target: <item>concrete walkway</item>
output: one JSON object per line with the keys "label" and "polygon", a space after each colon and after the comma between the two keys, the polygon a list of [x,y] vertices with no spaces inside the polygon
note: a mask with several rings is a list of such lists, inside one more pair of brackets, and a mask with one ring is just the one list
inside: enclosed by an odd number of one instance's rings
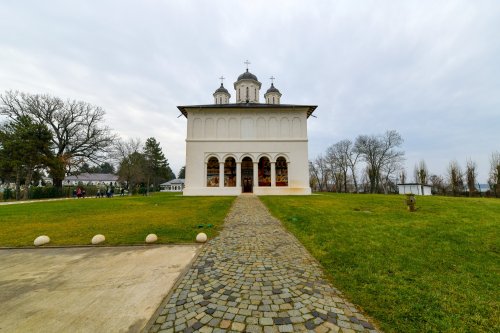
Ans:
{"label": "concrete walkway", "polygon": [[0,332],[140,332],[148,322],[179,276],[196,254],[200,247],[196,245],[170,246],[92,247],[72,248],[0,249]]}
{"label": "concrete walkway", "polygon": [[278,220],[274,219],[256,196],[239,196],[235,202],[225,221],[224,229],[219,236],[208,243],[197,258],[171,295],[150,322],[149,332],[297,332],[376,332],[374,326],[350,303],[343,298],[341,294],[324,279],[319,265],[296,239],[283,228]]}

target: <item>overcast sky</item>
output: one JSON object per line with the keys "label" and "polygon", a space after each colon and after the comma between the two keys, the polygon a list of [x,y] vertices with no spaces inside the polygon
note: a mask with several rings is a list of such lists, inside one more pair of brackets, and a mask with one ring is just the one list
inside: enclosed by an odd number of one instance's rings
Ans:
{"label": "overcast sky", "polygon": [[424,158],[431,173],[444,175],[450,160],[457,160],[463,168],[468,157],[478,164],[480,182],[487,182],[491,152],[500,150],[500,0],[426,1],[268,1],[186,1],[155,0],[77,1],[1,0],[0,5],[0,91],[13,90],[35,93],[48,93],[59,97],[86,101],[105,108],[108,125],[123,138],[147,138],[152,136],[159,140],[175,174],[185,162],[186,119],[179,116],[178,105],[213,103],[212,93],[220,85],[219,76],[226,76],[225,85],[234,96],[232,84],[245,69],[244,60],[250,60],[250,71],[262,81],[261,100],[270,83],[269,76],[276,76],[275,85],[283,94],[282,103],[319,105],[315,115],[308,120],[310,160],[325,151],[328,146],[343,139],[355,139],[358,134],[379,134],[393,128],[403,135],[407,174],[412,176],[414,165]]}

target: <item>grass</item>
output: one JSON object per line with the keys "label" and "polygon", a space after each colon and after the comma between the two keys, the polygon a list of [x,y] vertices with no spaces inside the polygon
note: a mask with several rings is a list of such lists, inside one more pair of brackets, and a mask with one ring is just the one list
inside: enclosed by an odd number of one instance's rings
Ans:
{"label": "grass", "polygon": [[150,196],[120,197],[96,199],[75,199],[0,206],[0,246],[19,247],[33,245],[33,240],[40,235],[48,235],[51,239],[50,245],[87,245],[95,234],[105,234],[107,245],[143,244],[147,234],[154,233],[158,235],[159,243],[181,243],[194,242],[197,233],[204,232],[211,238],[215,236],[221,228],[225,217],[235,197],[185,197],[169,193],[157,193]]}
{"label": "grass", "polygon": [[499,250],[500,200],[480,198],[417,197],[417,212],[407,212],[403,196],[330,194],[301,197],[260,197],[271,211],[306,247],[319,261],[336,287],[343,291],[351,301],[358,305],[378,322],[382,330],[389,332],[499,332],[500,269]]}

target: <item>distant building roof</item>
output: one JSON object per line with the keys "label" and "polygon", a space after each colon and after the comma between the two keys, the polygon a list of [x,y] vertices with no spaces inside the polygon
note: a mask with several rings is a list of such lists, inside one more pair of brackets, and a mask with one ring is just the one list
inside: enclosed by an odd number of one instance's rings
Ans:
{"label": "distant building roof", "polygon": [[185,180],[186,179],[175,179],[171,180],[167,182],[160,184],[160,186],[176,185],[183,184],[184,184]]}
{"label": "distant building roof", "polygon": [[65,177],[64,181],[75,181],[88,182],[93,181],[106,182],[110,182],[110,181],[114,182],[118,181],[118,176],[113,174],[93,173],[84,173],[77,175],[73,175]]}

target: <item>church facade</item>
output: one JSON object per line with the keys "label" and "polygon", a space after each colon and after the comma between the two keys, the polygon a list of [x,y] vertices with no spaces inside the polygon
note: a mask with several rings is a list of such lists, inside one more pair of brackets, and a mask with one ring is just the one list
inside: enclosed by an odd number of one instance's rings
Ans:
{"label": "church facade", "polygon": [[192,196],[199,195],[238,195],[242,193],[253,193],[259,195],[303,195],[311,193],[309,181],[307,120],[318,106],[284,104],[280,104],[281,92],[272,84],[264,95],[264,103],[260,103],[260,92],[261,84],[255,75],[249,72],[247,67],[247,71],[240,75],[234,85],[236,103],[230,103],[231,94],[222,84],[213,95],[215,104],[201,105],[177,106],[187,120],[186,157],[186,169],[184,195]]}

